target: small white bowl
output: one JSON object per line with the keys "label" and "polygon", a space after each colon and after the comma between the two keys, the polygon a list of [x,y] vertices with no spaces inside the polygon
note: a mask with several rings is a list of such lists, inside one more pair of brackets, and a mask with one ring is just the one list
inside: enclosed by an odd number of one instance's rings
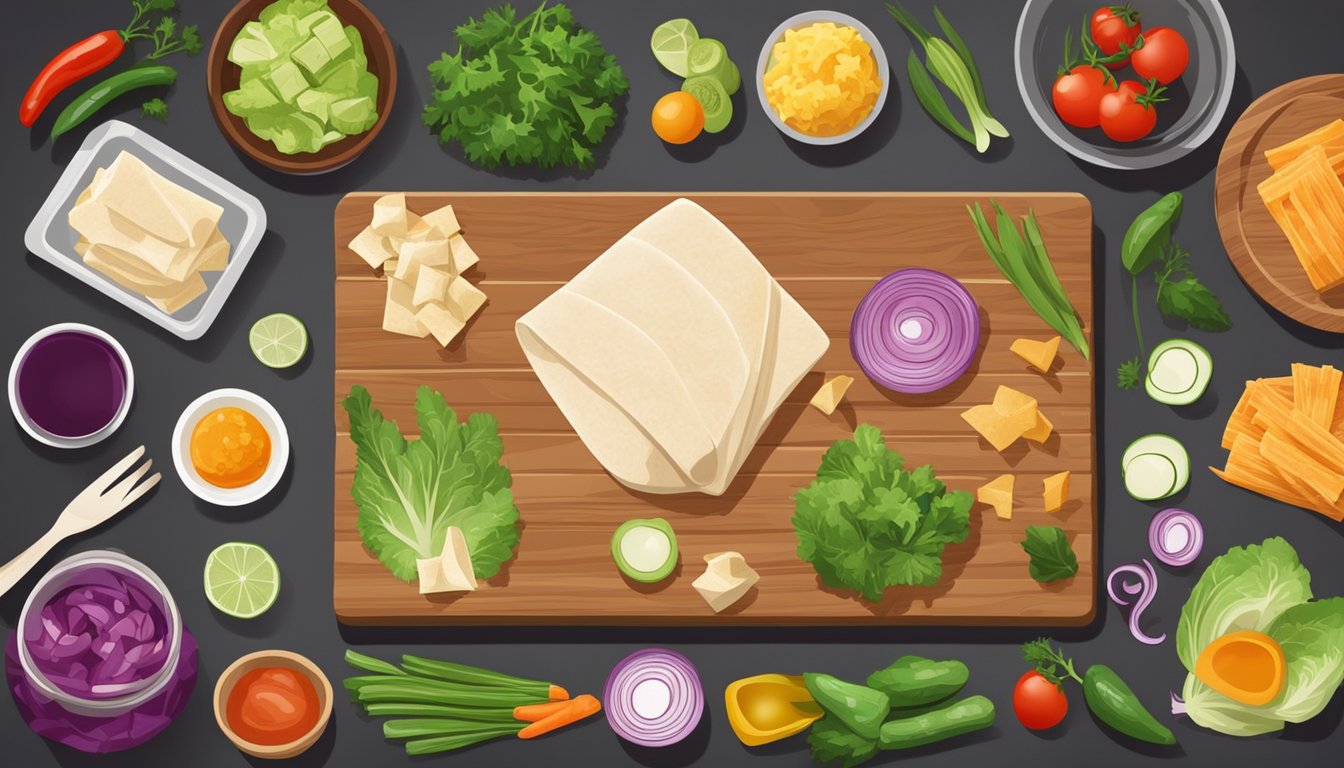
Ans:
{"label": "small white bowl", "polygon": [[[824,146],[844,143],[864,132],[876,119],[885,104],[891,85],[892,77],[885,52],[877,36],[864,24],[857,19],[844,13],[826,10],[816,10],[802,13],[786,19],[768,37],[758,59],[755,82],[760,102],[766,114],[778,130],[790,138],[806,144]],[[842,134],[831,136],[814,136],[798,131],[785,123],[767,98],[763,84],[764,78],[774,45],[782,40],[786,31],[825,22],[853,27],[871,47],[877,69],[882,79],[882,86],[875,103],[868,115],[852,129]]]}
{"label": "small white bowl", "polygon": [[[113,434],[123,423],[129,411],[134,395],[134,372],[130,357],[124,348],[115,338],[98,328],[80,323],[60,323],[45,327],[28,338],[19,349],[12,361],[8,378],[8,393],[11,409],[16,420],[26,433],[35,440],[48,446],[65,449],[85,448],[96,444]],[[111,421],[97,431],[84,436],[70,437],[50,433],[32,421],[21,405],[18,393],[18,376],[22,362],[37,343],[55,334],[68,332],[79,333],[94,337],[108,344],[118,356],[125,373],[125,390],[122,403]]]}
{"label": "small white bowl", "polygon": [[[260,500],[276,487],[287,466],[290,450],[288,432],[278,412],[268,401],[253,393],[240,389],[227,388],[207,392],[188,405],[176,423],[172,440],[174,466],[184,485],[197,497],[213,504],[230,507],[242,506]],[[245,410],[257,418],[269,435],[272,443],[269,464],[260,478],[248,485],[236,488],[222,488],[205,481],[195,469],[190,459],[190,438],[196,424],[209,412],[223,407],[236,407]]]}

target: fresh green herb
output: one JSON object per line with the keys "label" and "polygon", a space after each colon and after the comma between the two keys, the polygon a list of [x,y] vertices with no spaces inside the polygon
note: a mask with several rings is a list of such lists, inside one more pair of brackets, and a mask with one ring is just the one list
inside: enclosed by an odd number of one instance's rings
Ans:
{"label": "fresh green herb", "polygon": [[184,52],[191,56],[201,52],[203,46],[197,25],[186,25],[179,28],[175,20],[169,16],[163,16],[148,35],[154,44],[154,50],[146,56],[146,60],[156,60],[178,52]]}
{"label": "fresh green herb", "polygon": [[[925,60],[922,65],[913,49],[909,54],[907,66],[916,97],[925,110],[939,125],[976,148],[981,154],[988,149],[991,136],[1006,138],[1009,134],[1002,124],[989,114],[983,83],[971,52],[962,39],[938,8],[934,8],[935,17],[946,39],[934,37],[911,14],[898,4],[888,4],[887,10],[909,34],[915,38],[925,52]],[[934,82],[933,77],[942,83],[961,103],[969,116],[970,128],[966,128],[952,112]]]}
{"label": "fresh green herb", "polygon": [[906,472],[902,455],[888,448],[878,428],[864,423],[856,429],[853,440],[839,440],[824,454],[814,482],[793,496],[796,512],[792,520],[798,539],[798,555],[813,566],[828,586],[857,590],[869,601],[880,600],[886,588],[893,585],[932,585],[941,578],[944,545],[966,540],[972,496],[964,491],[949,492],[928,465]]}
{"label": "fresh green herb", "polygon": [[1036,671],[1064,691],[1064,680],[1072,680],[1082,685],[1087,708],[1103,723],[1120,733],[1135,739],[1158,745],[1173,745],[1176,741],[1174,734],[1154,718],[1124,681],[1109,667],[1099,664],[1090,665],[1081,677],[1076,670],[1073,661],[1054,648],[1048,638],[1040,638],[1022,645],[1023,659],[1035,667]]}
{"label": "fresh green herb", "polygon": [[467,159],[489,169],[500,165],[592,168],[596,162],[593,151],[617,120],[615,100],[627,93],[629,84],[622,70],[593,32],[578,28],[568,7],[560,3],[547,8],[545,3],[520,21],[509,4],[489,10],[455,29],[460,48],[428,66],[435,91],[421,118],[442,143],[459,143]]}
{"label": "fresh green herb", "polygon": [[490,579],[511,556],[519,540],[518,511],[513,500],[510,471],[499,463],[503,449],[496,418],[487,414],[473,414],[462,424],[441,394],[422,385],[417,392],[416,403],[420,440],[406,441],[396,425],[372,407],[369,391],[357,385],[342,403],[350,418],[350,435],[357,448],[357,463],[352,492],[359,510],[357,526],[364,543],[397,578],[410,582],[418,577],[417,560],[440,556],[449,526],[462,529],[477,579]]}
{"label": "fresh green herb", "polygon": [[1090,355],[1090,349],[1076,312],[1066,293],[1052,265],[1033,210],[1024,219],[1025,237],[997,202],[990,201],[996,213],[997,236],[986,218],[979,204],[967,208],[984,249],[1001,273],[1011,282],[1033,310],[1087,359]]}
{"label": "fresh green herb", "polygon": [[142,104],[141,110],[142,116],[157,119],[166,123],[169,116],[167,103],[162,98],[154,98]]}
{"label": "fresh green herb", "polygon": [[1021,542],[1021,546],[1030,558],[1029,571],[1032,578],[1041,583],[1048,583],[1071,577],[1078,572],[1078,562],[1063,530],[1059,527],[1031,525],[1026,528],[1026,538]]}
{"label": "fresh green herb", "polygon": [[1122,363],[1117,372],[1117,385],[1122,389],[1136,388],[1143,380],[1144,359],[1148,358],[1140,321],[1139,277],[1154,264],[1158,265],[1153,274],[1157,290],[1156,303],[1163,315],[1184,321],[1191,326],[1206,331],[1227,331],[1233,326],[1216,295],[1197,278],[1190,268],[1190,253],[1172,240],[1172,231],[1182,212],[1183,196],[1177,191],[1166,195],[1136,217],[1127,231],[1122,244],[1121,258],[1122,264],[1131,277],[1131,310],[1139,355]]}
{"label": "fresh green herb", "polygon": [[871,759],[878,752],[878,740],[874,738],[866,738],[853,732],[835,715],[828,714],[813,724],[807,739],[814,762],[824,765],[837,765],[843,768],[853,768]]}

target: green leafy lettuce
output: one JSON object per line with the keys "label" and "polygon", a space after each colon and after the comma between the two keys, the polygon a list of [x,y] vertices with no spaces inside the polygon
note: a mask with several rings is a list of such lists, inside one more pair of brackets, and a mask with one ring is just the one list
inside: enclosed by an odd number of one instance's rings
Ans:
{"label": "green leafy lettuce", "polygon": [[561,3],[547,8],[545,2],[521,21],[508,3],[493,9],[455,29],[460,48],[452,55],[445,54],[428,67],[435,90],[421,117],[423,122],[444,144],[457,142],[469,161],[490,169],[502,164],[548,168],[556,166],[594,167],[594,149],[618,119],[614,101],[628,92],[629,84],[622,70],[593,32],[577,28],[571,11]]}
{"label": "green leafy lettuce", "polygon": [[352,493],[359,510],[357,525],[363,542],[397,578],[410,582],[418,577],[416,560],[440,556],[449,526],[456,526],[464,532],[476,578],[489,579],[511,558],[519,540],[518,513],[511,490],[511,473],[500,462],[503,450],[496,418],[487,414],[473,414],[462,424],[440,393],[422,385],[417,392],[416,408],[420,439],[409,441],[373,407],[368,390],[356,385],[342,403],[350,419],[350,435],[358,450]]}
{"label": "green leafy lettuce", "polygon": [[827,586],[855,590],[871,601],[880,600],[886,587],[896,585],[931,586],[942,576],[942,555],[945,545],[966,540],[972,496],[964,491],[949,492],[928,465],[906,472],[902,455],[888,448],[878,428],[864,423],[856,429],[853,440],[840,440],[826,451],[813,483],[793,496],[796,513],[792,520],[798,539],[797,555],[812,564]]}
{"label": "green leafy lettuce", "polygon": [[827,714],[812,726],[807,739],[814,762],[823,765],[837,765],[843,768],[852,768],[865,762],[873,757],[878,751],[878,741],[858,735],[848,728],[839,718],[832,714]]}
{"label": "green leafy lettuce", "polygon": [[[1344,598],[1312,600],[1310,576],[1287,541],[1276,537],[1257,545],[1235,548],[1214,560],[1205,571],[1182,610],[1177,633],[1177,653],[1189,672],[1183,688],[1184,710],[1197,724],[1233,736],[1249,736],[1281,730],[1286,722],[1302,722],[1320,714],[1344,679]],[[1287,668],[1283,691],[1271,702],[1262,706],[1246,706],[1215,691],[1192,674],[1200,652],[1214,640],[1232,631],[1262,631],[1278,642],[1283,651]]]}
{"label": "green leafy lettuce", "polygon": [[1025,538],[1020,544],[1029,557],[1029,572],[1032,578],[1041,583],[1053,582],[1074,576],[1078,570],[1078,562],[1064,531],[1056,526],[1045,526],[1031,525],[1025,529]]}

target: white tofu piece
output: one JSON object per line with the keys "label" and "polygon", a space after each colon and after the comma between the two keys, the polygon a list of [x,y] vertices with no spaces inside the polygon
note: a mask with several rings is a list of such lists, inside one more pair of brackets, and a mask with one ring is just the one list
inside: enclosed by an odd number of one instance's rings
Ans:
{"label": "white tofu piece", "polygon": [[350,242],[348,247],[363,259],[372,268],[376,269],[383,265],[389,260],[395,258],[399,254],[391,247],[387,238],[378,234],[371,226],[366,228]]}
{"label": "white tofu piece", "polygon": [[692,585],[716,614],[720,613],[741,599],[759,580],[759,574],[748,565],[744,557],[738,552],[731,551],[706,555],[705,559],[707,566],[705,572],[694,580]]}
{"label": "white tofu piece", "polygon": [[410,231],[409,213],[404,192],[385,196],[376,200],[373,206],[371,223],[369,228],[382,237],[404,237]]}
{"label": "white tofu piece", "polygon": [[421,266],[442,267],[451,274],[456,274],[458,270],[454,269],[453,256],[447,240],[439,240],[416,242],[406,241],[401,247],[395,274],[396,279],[413,282]]}
{"label": "white tofu piece", "polygon": [[387,278],[388,287],[382,328],[389,332],[421,338],[429,335],[429,331],[418,322],[413,302],[413,288],[409,283],[393,278]]}
{"label": "white tofu piece", "polygon": [[429,302],[447,303],[449,295],[449,285],[455,281],[455,277],[450,272],[428,265],[421,265],[415,277],[414,286],[413,305],[418,308]]}
{"label": "white tofu piece", "polygon": [[479,257],[461,234],[457,233],[450,236],[448,240],[456,273],[461,274],[480,261]]}
{"label": "white tofu piece", "polygon": [[848,390],[854,381],[853,377],[846,375],[838,375],[824,383],[809,403],[828,416],[832,415],[842,401]]}
{"label": "white tofu piece", "polygon": [[417,310],[415,316],[418,322],[438,341],[441,346],[447,347],[452,341],[465,327],[465,322],[457,318],[449,307],[441,303],[432,302],[424,305]]}
{"label": "white tofu piece", "polygon": [[487,297],[481,290],[464,278],[457,276],[448,285],[446,305],[451,313],[464,324],[472,318],[485,304]]}
{"label": "white tofu piece", "polygon": [[460,528],[451,525],[447,530],[443,551],[439,557],[422,559],[417,560],[420,594],[426,594],[473,591],[478,587],[464,535]]}
{"label": "white tofu piece", "polygon": [[456,216],[452,205],[447,205],[423,216],[424,222],[435,228],[445,237],[451,237],[461,231],[461,227]]}

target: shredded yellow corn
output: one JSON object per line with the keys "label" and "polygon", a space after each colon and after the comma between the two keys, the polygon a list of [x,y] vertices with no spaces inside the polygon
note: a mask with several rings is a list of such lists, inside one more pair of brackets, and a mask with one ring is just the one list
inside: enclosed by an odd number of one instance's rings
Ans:
{"label": "shredded yellow corn", "polygon": [[874,107],[883,85],[871,47],[854,27],[823,22],[784,32],[784,38],[773,46],[770,65],[764,77],[765,92],[768,101],[786,125],[810,136],[824,137],[842,134],[852,129],[865,119]]}

